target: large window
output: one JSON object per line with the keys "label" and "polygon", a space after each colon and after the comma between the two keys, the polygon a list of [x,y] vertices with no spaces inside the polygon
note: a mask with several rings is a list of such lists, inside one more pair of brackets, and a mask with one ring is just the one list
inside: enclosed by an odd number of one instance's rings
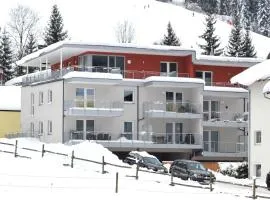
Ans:
{"label": "large window", "polygon": [[30,133],[33,138],[35,135],[35,133],[34,130],[35,132],[34,127],[34,123],[32,121],[30,124]]}
{"label": "large window", "polygon": [[163,76],[177,77],[177,63],[171,62],[161,62],[160,65],[160,75]]}
{"label": "large window", "polygon": [[183,103],[182,102],[182,93],[176,92],[166,92],[166,111],[181,112],[181,109],[185,108],[184,107]]}
{"label": "large window", "polygon": [[101,72],[114,72],[114,68],[117,68],[121,70],[119,71],[123,71],[124,70],[124,66],[125,60],[123,56],[103,55],[85,55],[79,57],[79,63],[80,67],[90,69],[90,71]]}
{"label": "large window", "polygon": [[39,105],[42,105],[44,103],[44,99],[43,92],[39,92]]}
{"label": "large window", "polygon": [[75,103],[76,101],[76,107],[94,107],[95,94],[95,90],[91,88],[76,88],[76,98]]}
{"label": "large window", "polygon": [[133,92],[134,94],[133,90],[124,90],[124,102],[130,102],[130,103],[134,102],[134,97]]}
{"label": "large window", "polygon": [[262,137],[261,139],[262,135],[261,137],[261,131],[255,131],[255,142],[256,144],[260,144],[262,141]]}
{"label": "large window", "polygon": [[212,72],[210,71],[196,71],[196,78],[200,78],[204,80],[205,81],[205,85],[210,86],[212,85]]}
{"label": "large window", "polygon": [[203,101],[203,116],[204,121],[213,120],[220,120],[220,102],[218,101],[212,101],[208,100],[210,101]]}

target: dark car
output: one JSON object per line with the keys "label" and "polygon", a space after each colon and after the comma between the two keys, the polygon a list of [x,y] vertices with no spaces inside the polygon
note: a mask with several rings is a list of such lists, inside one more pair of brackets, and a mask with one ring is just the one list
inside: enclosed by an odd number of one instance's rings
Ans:
{"label": "dark car", "polygon": [[270,189],[270,172],[268,172],[268,174],[266,176],[266,184],[269,191]]}
{"label": "dark car", "polygon": [[137,164],[141,167],[153,170],[154,171],[161,171],[165,173],[168,173],[168,171],[166,167],[164,166],[163,165],[156,157],[145,152],[138,152],[132,151],[134,152],[130,152],[128,156],[122,161],[131,165],[136,164]]}
{"label": "dark car", "polygon": [[200,162],[188,160],[176,160],[171,164],[169,172],[170,172],[173,176],[178,177],[184,180],[188,180],[188,179],[200,182],[210,182],[211,179],[213,183],[216,179],[215,176],[204,167]]}

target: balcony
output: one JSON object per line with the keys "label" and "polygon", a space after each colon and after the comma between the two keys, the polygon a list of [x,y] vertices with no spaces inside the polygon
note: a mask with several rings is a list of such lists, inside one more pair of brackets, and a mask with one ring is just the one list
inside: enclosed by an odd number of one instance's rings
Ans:
{"label": "balcony", "polygon": [[130,151],[139,148],[159,152],[170,152],[170,151],[174,152],[185,151],[195,149],[202,149],[202,138],[201,134],[193,133],[170,134],[162,133],[143,133],[143,135],[140,134],[139,140],[133,139],[132,134],[126,133],[114,133],[99,131],[76,131],[72,130],[69,134],[70,134],[70,142],[74,143],[79,142],[83,140],[91,140],[103,145],[103,146],[112,150]]}
{"label": "balcony", "polygon": [[144,102],[143,105],[144,112],[144,116],[150,118],[174,118],[195,119],[200,119],[202,118],[201,109],[201,104],[199,104],[188,102],[179,102],[175,103],[169,102]]}
{"label": "balcony", "polygon": [[64,112],[65,116],[77,116],[98,117],[118,117],[123,115],[123,103],[116,101],[103,101],[83,100],[70,100],[64,102]]}
{"label": "balcony", "polygon": [[248,125],[248,114],[247,112],[243,113],[229,112],[220,112],[214,111],[216,112],[204,112],[203,115],[203,126],[214,127],[230,127],[234,128],[247,127]]}
{"label": "balcony", "polygon": [[203,142],[204,147],[203,156],[212,157],[247,157],[247,148],[248,150],[247,144],[247,140],[243,142],[220,142],[222,141],[214,142]]}

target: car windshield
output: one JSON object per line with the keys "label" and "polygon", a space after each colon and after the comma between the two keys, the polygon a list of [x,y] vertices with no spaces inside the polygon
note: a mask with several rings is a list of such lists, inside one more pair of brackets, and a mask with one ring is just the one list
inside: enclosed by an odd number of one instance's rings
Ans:
{"label": "car windshield", "polygon": [[143,158],[144,162],[150,163],[156,165],[163,165],[161,163],[157,158],[153,157],[145,157]]}
{"label": "car windshield", "polygon": [[206,170],[206,168],[200,163],[189,163],[188,166],[189,169],[196,170]]}

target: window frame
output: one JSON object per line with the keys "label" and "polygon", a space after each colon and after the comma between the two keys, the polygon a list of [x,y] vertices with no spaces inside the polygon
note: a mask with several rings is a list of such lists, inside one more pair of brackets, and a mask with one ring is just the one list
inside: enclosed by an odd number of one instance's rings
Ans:
{"label": "window frame", "polygon": [[[204,80],[205,81],[205,85],[208,86],[212,86],[213,84],[213,72],[212,71],[208,71],[196,70],[195,72],[195,78],[199,78]],[[204,74],[209,73],[211,74],[211,80],[210,85],[206,84],[209,82],[206,82],[206,77],[205,79],[206,75]],[[197,73],[196,75],[197,72],[201,72],[202,73],[202,77],[197,77]]]}
{"label": "window frame", "polygon": [[30,97],[30,107],[31,105],[30,112],[31,116],[34,116],[35,112],[34,105],[35,98],[33,97],[35,97],[33,92],[32,94],[31,92]]}
{"label": "window frame", "polygon": [[255,176],[259,178],[260,178],[262,174],[261,175],[262,171],[262,165],[258,163],[257,162],[254,166]]}
{"label": "window frame", "polygon": [[30,122],[30,133],[33,138],[35,134],[34,123],[34,122]]}
{"label": "window frame", "polygon": [[[123,99],[124,103],[125,103],[129,104],[130,102],[130,104],[135,102],[134,98],[135,96],[135,91],[132,89],[124,89],[124,95]],[[132,94],[132,101],[126,101],[125,98],[125,92],[131,92]]]}
{"label": "window frame", "polygon": [[[262,142],[262,131],[260,130],[255,130],[254,133],[255,133],[254,136],[255,137],[254,140],[256,141],[254,141],[256,145],[259,144],[263,143]],[[258,138],[258,134],[260,134],[259,136]]]}
{"label": "window frame", "polygon": [[52,103],[52,90],[48,90],[48,104]]}
{"label": "window frame", "polygon": [[39,121],[39,135],[42,136],[44,132],[44,126],[43,121]]}
{"label": "window frame", "polygon": [[44,94],[41,90],[39,93],[39,105],[43,105],[44,103]]}
{"label": "window frame", "polygon": [[52,135],[52,120],[48,120],[47,129],[48,129],[47,132],[48,130],[48,135]]}
{"label": "window frame", "polygon": [[[165,75],[169,77],[178,77],[178,62],[162,61],[161,60],[160,65],[159,69],[160,73],[161,76],[165,76]],[[175,65],[176,69],[176,72],[175,70],[176,75],[174,76],[172,76],[169,74],[175,71],[171,71],[171,64],[175,64],[176,66]],[[161,64],[162,66],[162,64],[166,64],[166,72],[164,72],[161,70],[162,68]]]}
{"label": "window frame", "polygon": [[[131,121],[124,121],[123,126],[123,133],[126,134],[133,134],[134,129],[133,124],[133,122]],[[131,132],[126,132],[125,130],[126,126],[124,126],[128,123],[132,124],[131,125]]]}

